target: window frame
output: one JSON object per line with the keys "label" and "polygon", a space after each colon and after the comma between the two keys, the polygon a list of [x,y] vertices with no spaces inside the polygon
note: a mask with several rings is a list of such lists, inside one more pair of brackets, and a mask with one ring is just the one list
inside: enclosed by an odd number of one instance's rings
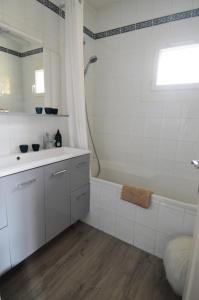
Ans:
{"label": "window frame", "polygon": [[160,55],[162,50],[171,48],[184,47],[191,45],[199,45],[199,41],[188,41],[190,42],[176,44],[172,44],[163,46],[160,47],[162,48],[157,49],[155,56],[154,72],[153,77],[152,85],[152,89],[158,91],[166,90],[167,91],[178,90],[182,90],[199,89],[199,82],[195,83],[189,83],[175,84],[161,85],[157,85],[157,81],[158,69]]}

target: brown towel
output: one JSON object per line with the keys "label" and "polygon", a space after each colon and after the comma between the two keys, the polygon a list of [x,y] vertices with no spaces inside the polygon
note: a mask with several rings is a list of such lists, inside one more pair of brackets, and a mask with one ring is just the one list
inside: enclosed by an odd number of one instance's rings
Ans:
{"label": "brown towel", "polygon": [[121,199],[132,203],[140,206],[144,208],[149,208],[151,201],[151,197],[153,193],[152,191],[146,190],[139,188],[132,187],[128,186],[123,186],[122,192],[121,195]]}

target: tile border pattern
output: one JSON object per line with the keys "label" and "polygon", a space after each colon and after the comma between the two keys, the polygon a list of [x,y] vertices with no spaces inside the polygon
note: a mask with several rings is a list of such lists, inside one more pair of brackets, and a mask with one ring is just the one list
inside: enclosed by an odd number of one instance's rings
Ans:
{"label": "tile border pattern", "polygon": [[43,47],[39,48],[38,48],[31,50],[21,53],[21,57],[25,57],[37,54],[42,53],[43,53]]}
{"label": "tile border pattern", "polygon": [[45,6],[52,11],[64,19],[65,19],[65,11],[51,1],[49,0],[36,0],[36,1]]}
{"label": "tile border pattern", "polygon": [[95,40],[103,38],[128,32],[143,29],[149,27],[155,26],[167,23],[174,22],[181,20],[190,18],[197,17],[199,16],[199,8],[195,9],[182,12],[172,14],[165,16],[144,21],[124,26],[118,28],[105,31],[94,34],[93,33],[93,37]]}
{"label": "tile border pattern", "polygon": [[0,46],[0,52],[2,52],[12,55],[22,58],[33,55],[38,54],[43,52],[43,48],[39,48],[31,50],[24,52],[20,52],[4,47]]}
{"label": "tile border pattern", "polygon": [[[174,22],[181,20],[190,18],[197,17],[199,16],[199,8],[189,10],[172,14],[140,22],[131,24],[117,28],[115,28],[105,31],[97,33],[92,32],[91,30],[84,26],[83,30],[84,30],[85,35],[86,34],[93,39],[96,40],[124,33],[142,29],[149,27],[156,26],[167,23]],[[64,19],[65,19],[65,11],[51,1],[49,0],[35,0],[40,3]]]}
{"label": "tile border pattern", "polygon": [[0,46],[0,52],[2,52],[13,55],[19,57],[21,57],[21,53],[17,51],[4,47]]}
{"label": "tile border pattern", "polygon": [[94,33],[86,27],[84,26],[83,28],[83,32],[93,39],[95,39],[95,35],[97,34]]}

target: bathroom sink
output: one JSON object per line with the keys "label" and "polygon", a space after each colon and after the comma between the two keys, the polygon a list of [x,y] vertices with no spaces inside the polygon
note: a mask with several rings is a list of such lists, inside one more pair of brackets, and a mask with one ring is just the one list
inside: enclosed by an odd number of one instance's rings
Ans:
{"label": "bathroom sink", "polygon": [[60,148],[52,148],[54,149],[41,150],[37,152],[30,152],[22,154],[23,153],[13,154],[15,155],[4,156],[0,158],[0,177],[7,176],[16,173],[24,171],[29,169],[38,167],[53,163],[64,160],[83,155],[91,153],[89,151],[76,148],[64,147]]}

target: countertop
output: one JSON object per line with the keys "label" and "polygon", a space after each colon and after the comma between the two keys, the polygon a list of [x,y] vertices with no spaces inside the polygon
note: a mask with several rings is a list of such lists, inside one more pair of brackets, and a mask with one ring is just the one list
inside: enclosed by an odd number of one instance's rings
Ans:
{"label": "countertop", "polygon": [[31,169],[37,168],[46,165],[73,158],[76,157],[88,154],[90,154],[90,151],[76,148],[64,147],[60,148],[56,148],[45,150],[41,150],[37,152],[19,153],[7,156],[4,156],[0,157],[0,177],[4,177]]}

